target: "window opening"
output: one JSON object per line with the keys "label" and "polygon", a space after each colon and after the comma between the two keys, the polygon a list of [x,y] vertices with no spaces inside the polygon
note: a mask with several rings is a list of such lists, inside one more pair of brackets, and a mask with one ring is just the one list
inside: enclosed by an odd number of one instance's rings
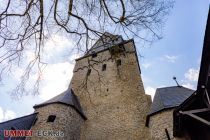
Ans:
{"label": "window opening", "polygon": [[47,122],[54,122],[56,117],[55,115],[50,115],[47,120]]}
{"label": "window opening", "polygon": [[91,72],[91,69],[88,69],[87,74],[87,76],[89,76]]}
{"label": "window opening", "polygon": [[106,64],[103,64],[102,67],[102,71],[105,71],[106,69]]}
{"label": "window opening", "polygon": [[92,58],[98,57],[97,56],[97,54],[94,50],[92,53]]}
{"label": "window opening", "polygon": [[121,64],[121,60],[119,58],[117,61],[117,66],[120,66]]}

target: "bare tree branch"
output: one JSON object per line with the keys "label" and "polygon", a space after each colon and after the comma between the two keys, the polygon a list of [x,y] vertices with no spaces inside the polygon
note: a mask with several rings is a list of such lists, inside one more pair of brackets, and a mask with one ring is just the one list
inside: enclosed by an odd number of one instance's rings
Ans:
{"label": "bare tree branch", "polygon": [[165,19],[164,17],[168,14],[173,4],[173,0],[98,0],[100,1],[92,0],[86,0],[82,1],[70,0],[21,0],[17,1],[13,0],[4,0],[0,6],[0,82],[2,79],[2,75],[9,72],[13,65],[20,65],[23,60],[23,56],[29,49],[34,51],[35,58],[26,64],[26,69],[16,90],[19,94],[26,91],[24,88],[27,81],[30,77],[30,72],[34,69],[36,69],[38,74],[34,87],[38,88],[39,84],[40,76],[47,62],[43,62],[43,49],[47,40],[54,34],[62,34],[74,39],[76,45],[75,45],[74,49],[84,52],[88,51],[92,44],[98,38],[106,31],[115,34],[120,34],[128,38],[133,36],[141,41],[150,43],[161,38],[161,29]]}

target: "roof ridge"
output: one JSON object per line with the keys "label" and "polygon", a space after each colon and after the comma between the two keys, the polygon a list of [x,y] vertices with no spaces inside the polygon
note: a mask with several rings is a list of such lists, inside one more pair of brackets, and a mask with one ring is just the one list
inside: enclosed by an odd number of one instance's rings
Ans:
{"label": "roof ridge", "polygon": [[178,88],[183,88],[194,91],[195,90],[182,86],[167,86],[165,87],[160,87],[156,89],[158,89],[171,88],[180,87]]}
{"label": "roof ridge", "polygon": [[180,88],[184,86],[166,86],[164,87],[160,87],[156,89],[168,88],[180,87]]}
{"label": "roof ridge", "polygon": [[195,91],[195,90],[182,86],[184,88],[188,90]]}
{"label": "roof ridge", "polygon": [[53,103],[58,101],[52,101],[55,99],[59,97],[63,99],[66,94],[66,92],[70,90],[69,87],[68,89],[53,97],[41,103],[37,104],[34,105],[34,107],[38,106],[42,104],[49,103],[47,102],[52,102]]}
{"label": "roof ridge", "polygon": [[17,120],[22,118],[31,116],[39,113],[37,112],[34,113],[20,117],[12,119],[2,122],[0,122],[0,124],[6,123],[12,121]]}

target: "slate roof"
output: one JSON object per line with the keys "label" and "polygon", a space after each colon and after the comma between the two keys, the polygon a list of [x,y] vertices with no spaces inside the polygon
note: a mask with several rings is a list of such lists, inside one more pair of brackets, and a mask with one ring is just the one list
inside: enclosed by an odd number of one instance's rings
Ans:
{"label": "slate roof", "polygon": [[105,32],[96,42],[87,52],[85,55],[85,56],[88,55],[99,52],[105,50],[110,47],[112,47],[112,46],[120,43],[124,41],[123,40],[122,36],[118,35],[114,35],[107,32]]}
{"label": "slate roof", "polygon": [[157,88],[153,101],[149,115],[155,114],[156,113],[162,110],[179,106],[182,102],[183,102],[194,93],[194,90],[180,86],[175,86],[171,87]]}
{"label": "slate roof", "polygon": [[[36,118],[37,114],[38,113],[34,113],[32,114],[18,118],[4,122],[0,123],[0,139],[3,138],[3,130],[11,130],[13,128],[16,130],[30,130],[30,129],[34,122]],[[26,138],[24,137],[20,137],[22,138],[18,138],[18,140],[23,140]]]}
{"label": "slate roof", "polygon": [[49,100],[45,101],[45,102],[34,106],[34,108],[36,108],[40,107],[54,103],[59,103],[71,106],[84,118],[86,119],[85,115],[84,114],[81,106],[77,97],[74,93],[72,89],[68,88],[70,89],[68,89],[62,93],[56,96]]}

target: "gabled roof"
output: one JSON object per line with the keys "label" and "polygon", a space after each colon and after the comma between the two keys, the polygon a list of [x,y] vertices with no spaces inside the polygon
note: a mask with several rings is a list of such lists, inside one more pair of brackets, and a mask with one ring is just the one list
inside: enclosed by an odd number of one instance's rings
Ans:
{"label": "gabled roof", "polygon": [[62,93],[56,96],[49,100],[45,101],[45,102],[34,106],[34,108],[38,108],[44,106],[55,103],[59,103],[71,106],[84,118],[86,119],[85,115],[84,114],[81,106],[77,97],[74,93],[73,90],[71,90],[70,88],[68,89]]}
{"label": "gabled roof", "polygon": [[34,122],[36,118],[37,114],[38,113],[34,113],[32,114],[18,118],[4,122],[0,123],[0,139],[3,134],[2,131],[5,130],[11,130],[12,128],[16,130],[30,130],[30,129]]}
{"label": "gabled roof", "polygon": [[90,54],[99,52],[105,50],[110,47],[112,47],[112,46],[120,43],[124,41],[123,40],[122,36],[118,35],[114,35],[107,32],[105,32],[96,42],[87,52],[85,55],[90,55]]}
{"label": "gabled roof", "polygon": [[157,88],[153,101],[149,115],[155,114],[156,113],[162,110],[179,106],[182,102],[183,102],[189,97],[193,94],[194,90],[189,89],[181,86],[175,86],[171,87]]}

